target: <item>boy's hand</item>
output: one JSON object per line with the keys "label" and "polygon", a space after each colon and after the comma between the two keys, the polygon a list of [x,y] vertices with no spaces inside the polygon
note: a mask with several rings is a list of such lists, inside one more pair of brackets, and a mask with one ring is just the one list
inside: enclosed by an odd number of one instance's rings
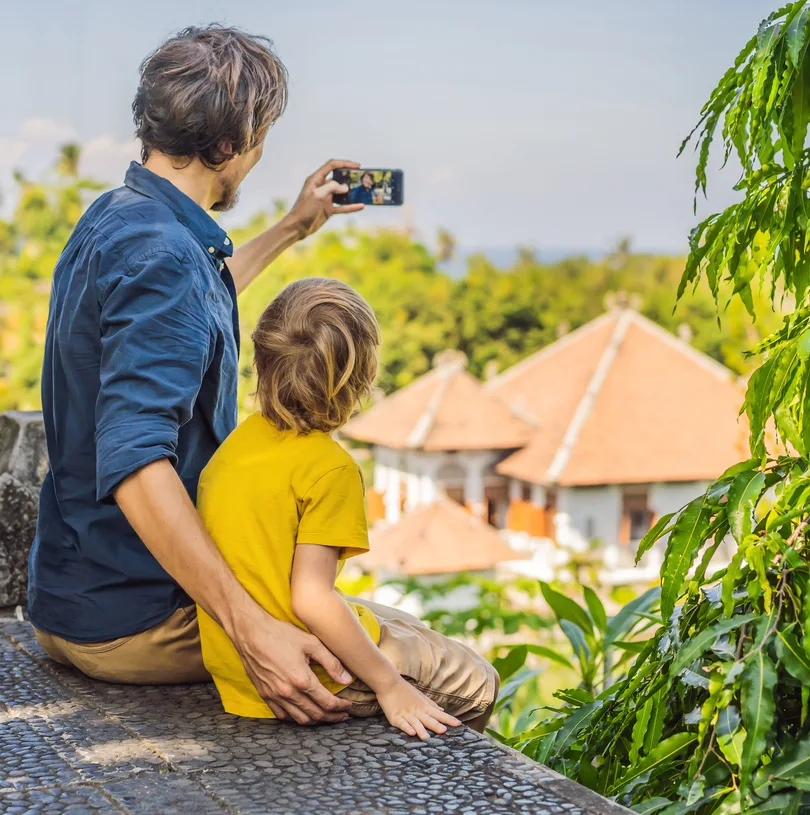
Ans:
{"label": "boy's hand", "polygon": [[400,678],[391,688],[376,694],[382,709],[390,724],[400,729],[407,734],[425,740],[429,739],[428,729],[437,734],[445,733],[448,725],[454,727],[460,726],[461,722],[449,714],[405,680]]}

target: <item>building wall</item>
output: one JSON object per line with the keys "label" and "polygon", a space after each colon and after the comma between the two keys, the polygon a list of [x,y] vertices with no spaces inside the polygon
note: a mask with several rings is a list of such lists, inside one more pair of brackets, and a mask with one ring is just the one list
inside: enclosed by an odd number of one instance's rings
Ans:
{"label": "building wall", "polygon": [[680,509],[687,503],[705,491],[710,482],[676,482],[670,483],[652,484],[650,490],[649,505],[657,518]]}
{"label": "building wall", "polygon": [[621,489],[616,486],[602,486],[600,487],[579,487],[561,488],[558,493],[557,511],[569,515],[572,527],[586,540],[598,539],[607,546],[617,545],[622,511]]}

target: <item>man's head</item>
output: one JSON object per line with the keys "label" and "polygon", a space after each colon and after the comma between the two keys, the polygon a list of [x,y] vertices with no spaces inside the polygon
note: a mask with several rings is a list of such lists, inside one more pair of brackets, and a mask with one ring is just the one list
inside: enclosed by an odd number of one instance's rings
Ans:
{"label": "man's head", "polygon": [[361,182],[365,188],[369,189],[374,186],[375,183],[373,175],[371,172],[365,171],[361,179]]}
{"label": "man's head", "polygon": [[250,35],[233,28],[211,25],[205,28],[188,28],[167,41],[143,61],[140,68],[140,82],[133,104],[136,133],[142,144],[142,158],[145,162],[153,151],[187,163],[197,160],[205,167],[218,173],[218,195],[212,209],[227,210],[236,203],[238,186],[260,157],[266,133],[283,112],[287,102],[287,74],[284,66],[272,50],[272,43],[266,38]]}
{"label": "man's head", "polygon": [[290,284],[272,301],[260,318],[253,335],[255,362],[258,376],[257,395],[263,415],[282,429],[293,429],[300,433],[318,430],[328,433],[344,425],[362,400],[368,397],[377,374],[380,331],[373,310],[355,290],[340,281],[324,278],[308,278]]}

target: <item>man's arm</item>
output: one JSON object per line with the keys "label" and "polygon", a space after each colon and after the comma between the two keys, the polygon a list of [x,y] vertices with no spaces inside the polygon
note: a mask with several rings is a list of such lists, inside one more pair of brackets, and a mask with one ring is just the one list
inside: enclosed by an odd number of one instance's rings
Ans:
{"label": "man's arm", "polygon": [[183,485],[169,461],[163,459],[147,465],[124,480],[114,491],[115,500],[145,545],[166,570],[207,613],[221,625],[233,642],[257,691],[280,719],[292,718],[301,723],[342,721],[351,703],[331,695],[319,682],[309,666],[310,659],[321,664],[335,681],[343,683],[350,681],[339,661],[315,637],[290,624],[279,622],[261,608],[235,578],[208,534]]}
{"label": "man's arm", "polygon": [[334,214],[345,214],[362,210],[363,204],[353,204],[335,207],[333,201],[333,194],[347,192],[347,185],[327,180],[327,175],[335,169],[360,167],[358,163],[342,160],[330,160],[307,179],[291,211],[275,225],[235,251],[228,264],[238,293],[242,292],[261,272],[287,248],[316,231]]}

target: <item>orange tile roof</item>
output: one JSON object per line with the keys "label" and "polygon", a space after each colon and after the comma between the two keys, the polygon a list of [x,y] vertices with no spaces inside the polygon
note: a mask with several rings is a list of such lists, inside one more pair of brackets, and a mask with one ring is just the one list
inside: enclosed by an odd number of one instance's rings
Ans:
{"label": "orange tile roof", "polygon": [[487,392],[481,383],[465,370],[463,355],[451,355],[449,360],[440,361],[432,371],[378,403],[349,422],[342,432],[348,438],[400,449],[422,449],[432,451],[459,450],[508,449],[521,447],[531,435],[532,425],[521,418],[496,396]]}
{"label": "orange tile roof", "polygon": [[404,514],[398,523],[377,528],[371,532],[371,550],[355,559],[356,564],[368,570],[383,570],[401,575],[418,575],[487,570],[502,562],[527,558],[525,554],[517,553],[508,546],[494,528],[475,517],[460,505],[447,498],[442,498],[432,504],[418,507]]}
{"label": "orange tile roof", "polygon": [[745,421],[737,418],[744,393],[727,369],[632,310],[618,310],[596,320],[503,373],[484,387],[539,420],[530,443],[498,464],[497,472],[531,482],[586,485],[702,480],[717,477],[727,466],[747,456]]}

